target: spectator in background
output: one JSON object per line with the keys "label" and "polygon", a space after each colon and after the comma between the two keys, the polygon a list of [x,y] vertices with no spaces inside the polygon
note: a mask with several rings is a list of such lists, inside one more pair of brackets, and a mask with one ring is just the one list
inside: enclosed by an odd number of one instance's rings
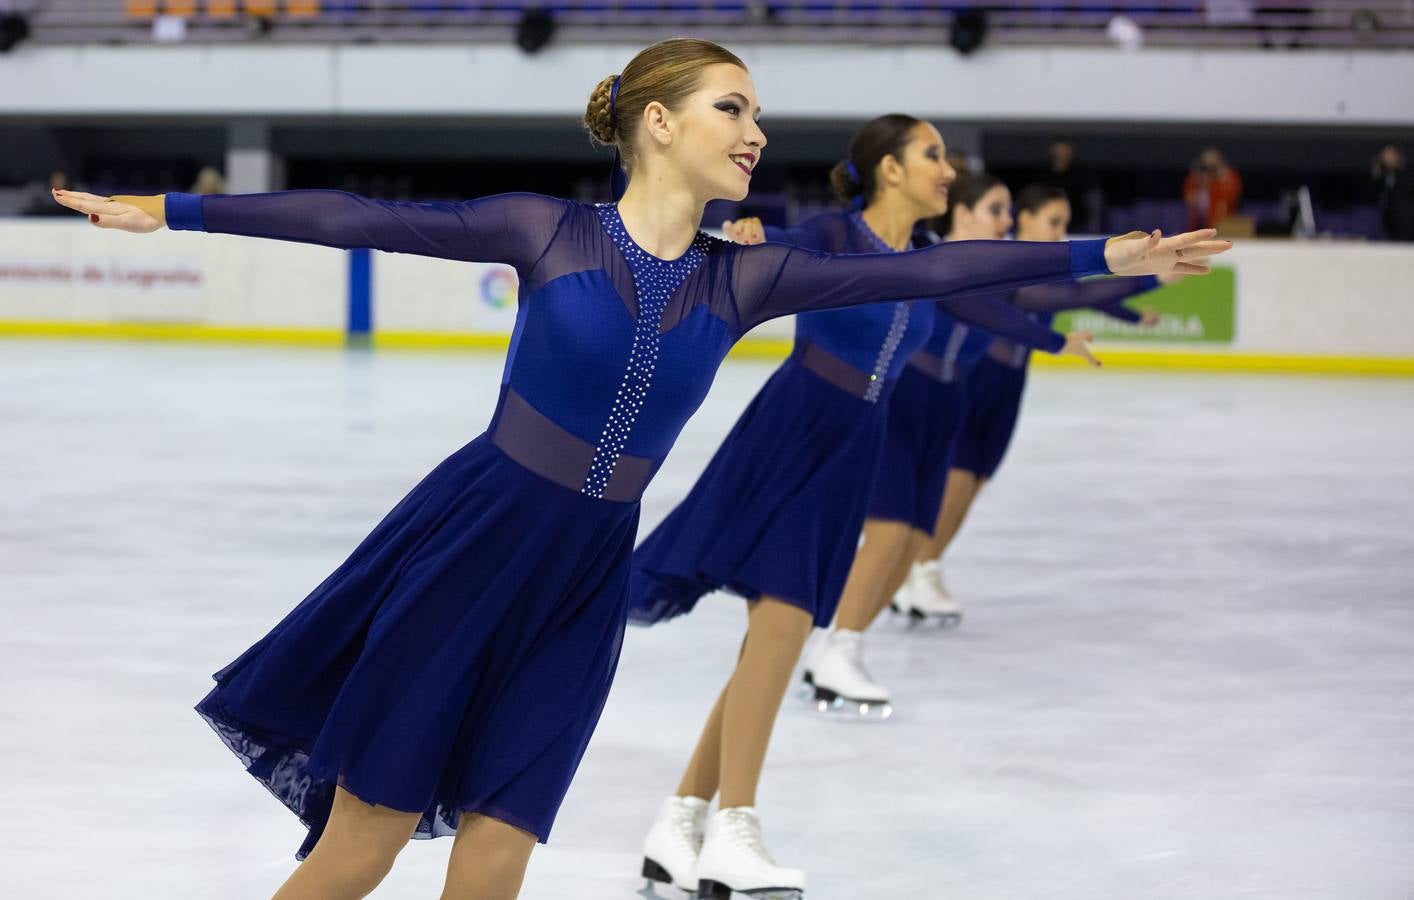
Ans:
{"label": "spectator in background", "polygon": [[1373,162],[1371,175],[1372,185],[1381,213],[1383,227],[1388,238],[1398,241],[1414,241],[1414,183],[1407,168],[1404,154],[1395,145],[1388,145],[1382,149]]}
{"label": "spectator in background", "polygon": [[1217,227],[1221,222],[1237,212],[1242,190],[1241,178],[1235,169],[1230,166],[1217,148],[1209,147],[1204,149],[1192,165],[1183,186],[1183,195],[1189,211],[1190,228]]}
{"label": "spectator in background", "polygon": [[[46,191],[40,196],[33,199],[19,214],[26,216],[51,216],[55,215],[52,209],[54,205],[50,191]],[[48,184],[51,190],[71,190],[73,186],[66,172],[61,170],[55,170],[50,175]]]}
{"label": "spectator in background", "polygon": [[1058,137],[1051,141],[1048,150],[1048,162],[1045,168],[1034,176],[1033,180],[1056,187],[1064,191],[1076,221],[1076,231],[1094,233],[1100,231],[1099,219],[1103,205],[1103,200],[1096,178],[1087,170],[1075,162],[1075,153],[1072,142],[1068,138]]}
{"label": "spectator in background", "polygon": [[208,166],[201,169],[189,193],[200,195],[226,194],[226,183],[223,175],[217,168]]}

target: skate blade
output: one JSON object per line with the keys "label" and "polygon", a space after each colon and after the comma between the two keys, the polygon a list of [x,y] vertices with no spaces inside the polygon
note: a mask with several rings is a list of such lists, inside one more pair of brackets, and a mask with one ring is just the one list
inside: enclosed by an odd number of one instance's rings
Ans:
{"label": "skate blade", "polygon": [[[673,884],[670,873],[663,867],[651,858],[644,857],[642,872],[646,884],[636,895],[647,900],[683,900],[683,898],[695,898],[697,894],[696,889],[684,889]],[[667,893],[659,893],[658,888],[664,888]]]}
{"label": "skate blade", "polygon": [[890,608],[895,615],[905,619],[905,628],[910,631],[921,628],[934,627],[943,630],[951,630],[960,627],[962,619],[961,613],[927,614],[915,609],[904,610],[895,603]]}
{"label": "skate blade", "polygon": [[843,697],[826,689],[816,687],[812,697],[812,701],[817,712],[839,720],[854,721],[883,721],[892,717],[893,709],[889,702],[861,701]]}
{"label": "skate blade", "polygon": [[815,691],[813,677],[812,673],[808,670],[803,673],[802,678],[796,689],[797,693],[802,700],[807,701],[813,701]]}
{"label": "skate blade", "polygon": [[923,614],[911,609],[905,609],[894,602],[890,607],[891,613],[897,618],[902,618],[904,626],[910,632],[926,622],[926,618]]}
{"label": "skate blade", "polygon": [[730,900],[735,896],[749,897],[755,900],[804,900],[804,891],[793,888],[764,888],[740,891],[736,891],[721,883],[705,880],[700,883],[697,897],[701,900]]}

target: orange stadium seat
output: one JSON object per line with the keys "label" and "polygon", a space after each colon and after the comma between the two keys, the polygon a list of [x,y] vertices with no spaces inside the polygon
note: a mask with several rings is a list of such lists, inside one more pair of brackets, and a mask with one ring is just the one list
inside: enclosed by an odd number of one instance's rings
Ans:
{"label": "orange stadium seat", "polygon": [[125,11],[127,16],[133,18],[151,19],[157,15],[157,0],[125,0]]}
{"label": "orange stadium seat", "polygon": [[238,8],[238,3],[234,0],[206,0],[205,7],[207,15],[212,18],[231,18],[236,15]]}
{"label": "orange stadium seat", "polygon": [[246,12],[253,16],[261,16],[272,17],[276,15],[277,11],[277,3],[273,0],[245,0],[244,4]]}
{"label": "orange stadium seat", "polygon": [[197,11],[197,4],[196,0],[166,0],[163,4],[163,12],[167,15],[176,16],[186,18],[191,18],[195,16]]}
{"label": "orange stadium seat", "polygon": [[320,14],[320,0],[286,0],[285,5],[286,14],[292,17],[313,17]]}

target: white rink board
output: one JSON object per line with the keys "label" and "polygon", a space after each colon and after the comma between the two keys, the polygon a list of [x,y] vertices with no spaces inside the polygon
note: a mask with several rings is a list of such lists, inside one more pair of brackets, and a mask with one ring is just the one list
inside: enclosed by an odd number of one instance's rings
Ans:
{"label": "white rink board", "polygon": [[[344,329],[347,315],[347,254],[342,251],[285,242],[252,240],[224,235],[203,235],[169,232],[135,235],[94,228],[83,222],[0,220],[0,322],[54,322],[108,324],[138,322],[250,327]],[[88,271],[102,273],[102,279],[84,278]]]}
{"label": "white rink board", "polygon": [[[0,220],[0,331],[6,323],[41,322],[108,324],[150,322],[277,329],[345,329],[348,316],[348,254],[315,246],[212,235],[164,233],[136,236],[93,229],[80,222]],[[1409,298],[1414,279],[1414,245],[1248,240],[1222,260],[1237,271],[1236,332],[1231,345],[1143,343],[1142,348],[1176,352],[1185,350],[1344,358],[1414,358],[1414,305]],[[371,258],[374,332],[422,336],[510,336],[515,317],[514,272],[510,268],[375,252]],[[793,328],[789,319],[772,322],[752,334],[752,338],[789,338]],[[89,270],[100,274],[91,281],[81,277]]]}

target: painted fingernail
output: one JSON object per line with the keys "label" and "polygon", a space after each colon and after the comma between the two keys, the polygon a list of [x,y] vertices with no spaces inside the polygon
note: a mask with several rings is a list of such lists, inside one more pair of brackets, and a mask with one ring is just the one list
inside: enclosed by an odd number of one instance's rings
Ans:
{"label": "painted fingernail", "polygon": [[90,214],[90,221],[96,225],[99,221],[99,216],[96,214]]}

